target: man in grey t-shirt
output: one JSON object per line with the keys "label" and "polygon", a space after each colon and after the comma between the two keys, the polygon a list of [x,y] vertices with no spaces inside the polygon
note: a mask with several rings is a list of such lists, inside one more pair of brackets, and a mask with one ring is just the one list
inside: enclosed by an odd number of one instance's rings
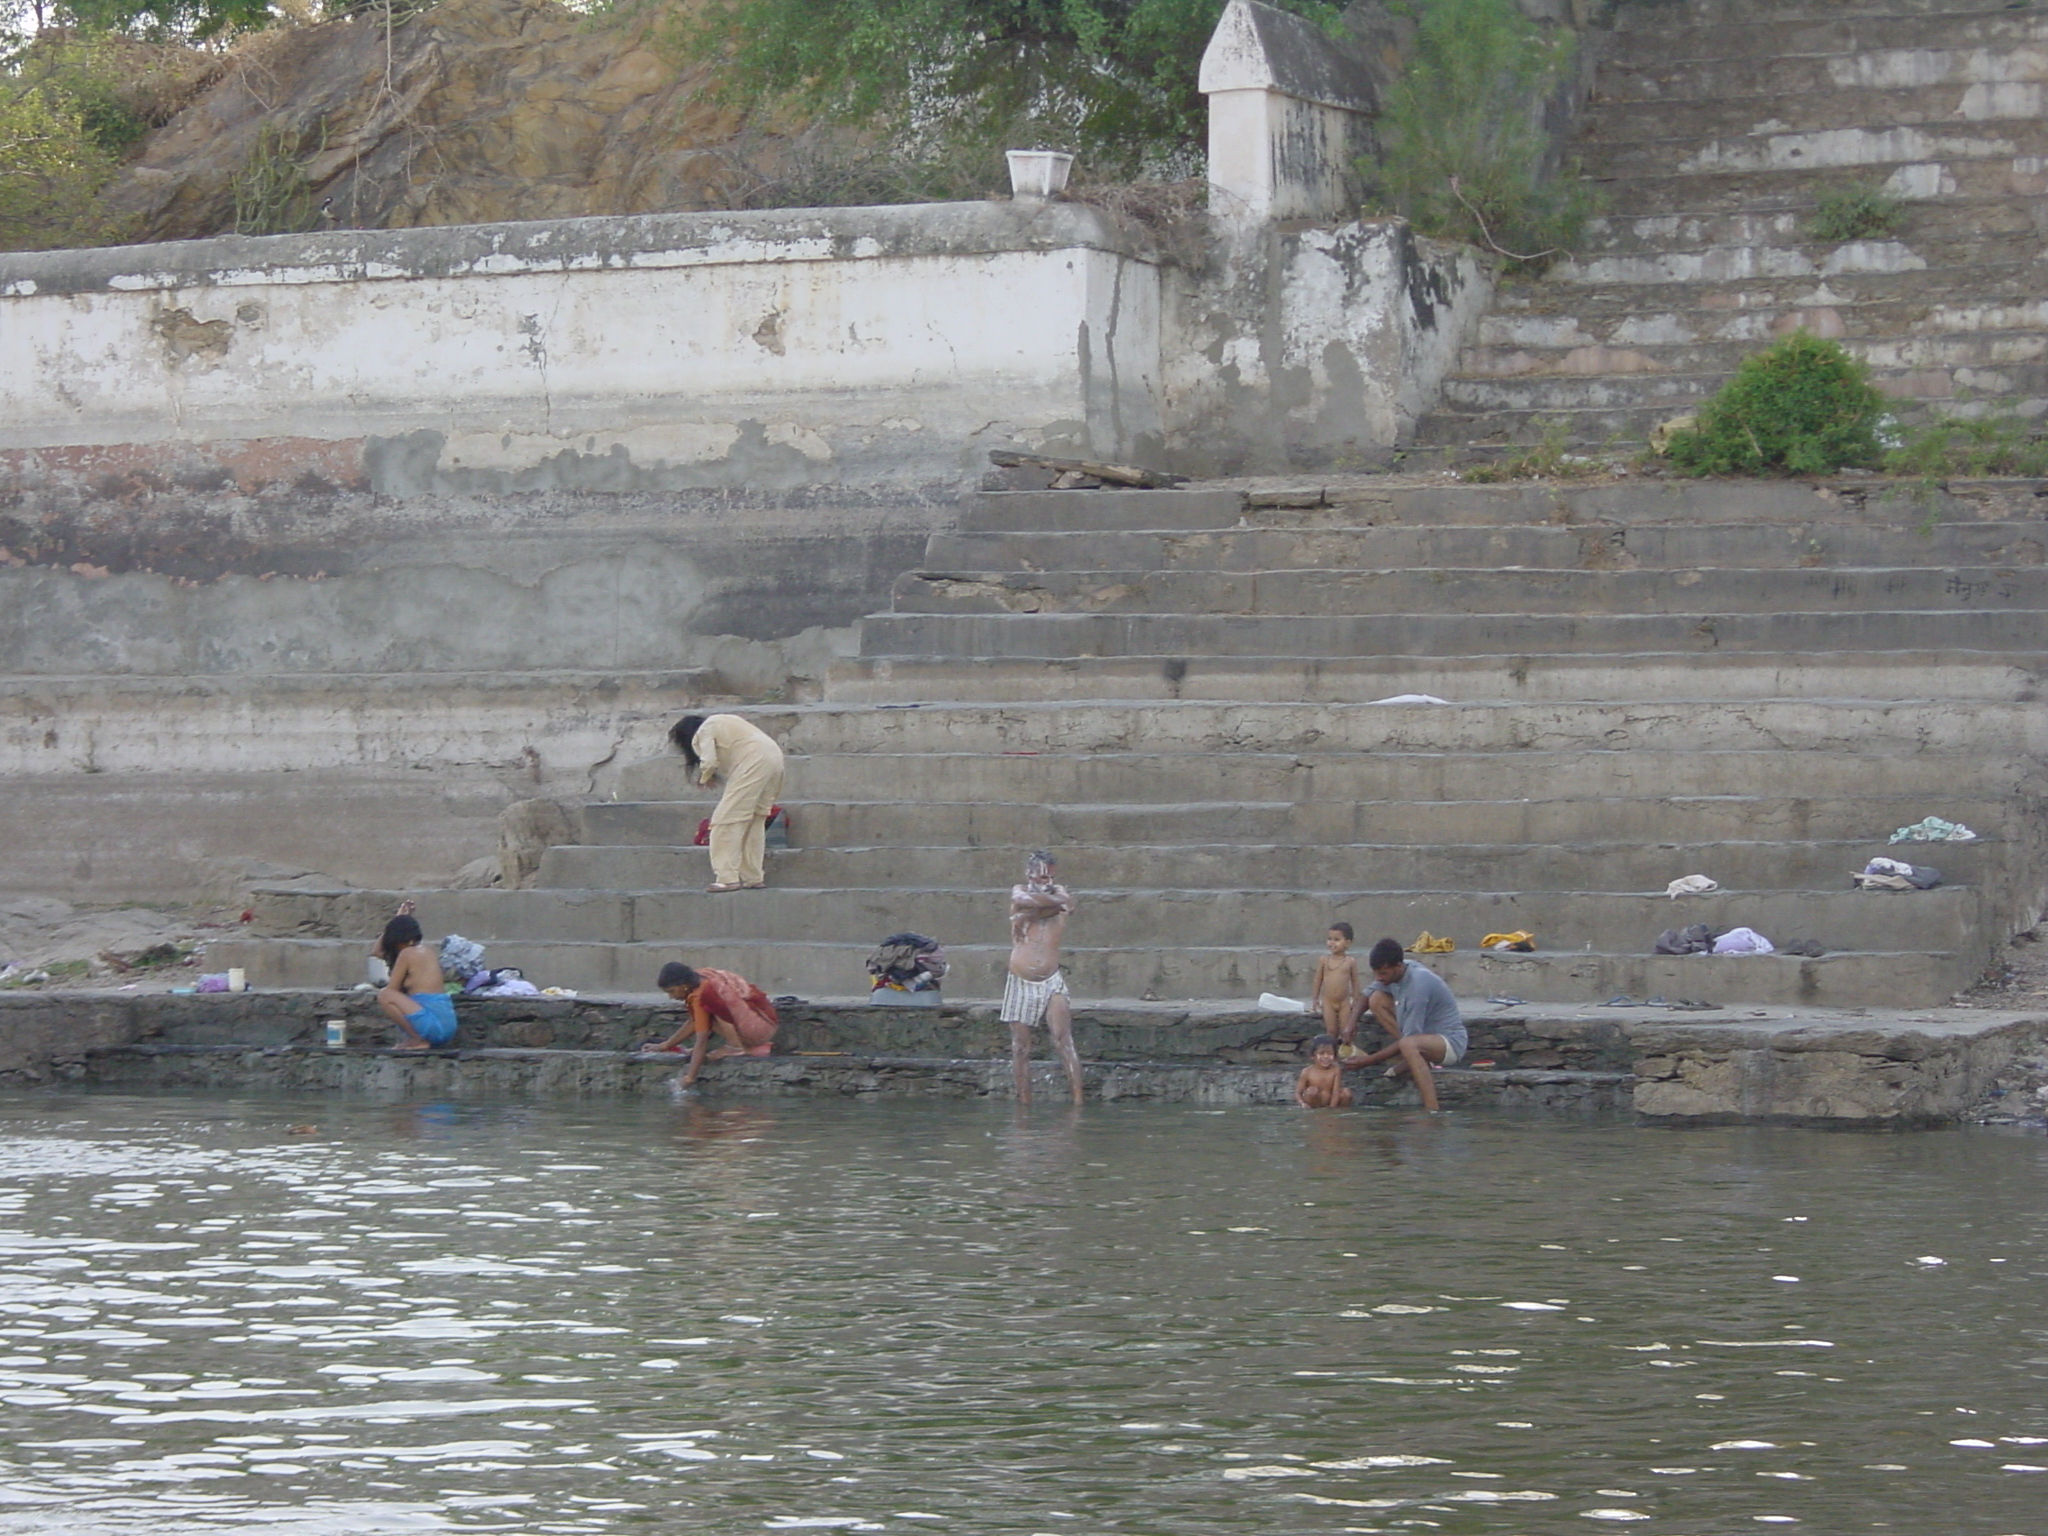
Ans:
{"label": "man in grey t-shirt", "polygon": [[1375,1052],[1351,1057],[1342,1064],[1349,1070],[1398,1059],[1388,1076],[1412,1075],[1425,1108],[1432,1112],[1440,1108],[1432,1076],[1435,1067],[1454,1065],[1467,1049],[1467,1036],[1461,1013],[1448,986],[1434,972],[1407,959],[1397,939],[1384,938],[1375,944],[1367,959],[1376,982],[1356,1007],[1360,1016],[1369,1013],[1391,1042]]}

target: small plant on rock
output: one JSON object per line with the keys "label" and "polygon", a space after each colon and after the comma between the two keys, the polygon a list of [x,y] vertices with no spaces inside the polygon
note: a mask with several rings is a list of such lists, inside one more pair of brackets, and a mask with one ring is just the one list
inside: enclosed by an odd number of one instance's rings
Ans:
{"label": "small plant on rock", "polygon": [[1870,381],[1867,367],[1837,344],[1801,330],[1743,361],[1731,381],[1698,412],[1697,426],[1672,433],[1665,452],[1678,470],[1696,476],[1733,475],[1823,475],[1845,467],[1876,467],[1883,456],[1878,432],[1888,404]]}
{"label": "small plant on rock", "polygon": [[1935,482],[1960,477],[2036,477],[2048,475],[2048,436],[2044,436],[2042,424],[2007,413],[1970,418],[1939,416],[1908,433],[1900,444],[1887,452],[1883,466],[1889,474]]}
{"label": "small plant on rock", "polygon": [[1850,187],[1828,192],[1820,198],[1808,227],[1809,237],[1815,241],[1834,244],[1857,240],[1877,238],[1895,233],[1903,217],[1906,204],[1874,187]]}

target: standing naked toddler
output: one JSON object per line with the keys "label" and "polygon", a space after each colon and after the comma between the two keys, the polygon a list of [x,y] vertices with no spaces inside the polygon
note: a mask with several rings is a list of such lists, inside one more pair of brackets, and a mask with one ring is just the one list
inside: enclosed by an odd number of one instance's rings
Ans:
{"label": "standing naked toddler", "polygon": [[1319,960],[1313,980],[1311,1008],[1320,1009],[1325,1032],[1346,1055],[1354,1040],[1357,1027],[1356,1007],[1363,990],[1356,957],[1348,953],[1355,934],[1348,922],[1336,922],[1330,926],[1326,939],[1327,954]]}

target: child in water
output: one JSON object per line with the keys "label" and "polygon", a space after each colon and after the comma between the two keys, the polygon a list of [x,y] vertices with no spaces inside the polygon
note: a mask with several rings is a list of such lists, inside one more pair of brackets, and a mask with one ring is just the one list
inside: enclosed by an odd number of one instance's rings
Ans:
{"label": "child in water", "polygon": [[1313,980],[1311,1007],[1321,1011],[1326,1034],[1334,1038],[1343,1054],[1348,1054],[1357,1028],[1356,1006],[1363,990],[1356,957],[1348,953],[1355,934],[1349,922],[1336,922],[1331,925],[1326,936],[1327,954],[1319,960]]}
{"label": "child in water", "polygon": [[1312,1057],[1310,1065],[1304,1068],[1298,1078],[1296,1092],[1297,1102],[1304,1107],[1314,1109],[1351,1107],[1353,1100],[1352,1091],[1343,1084],[1343,1070],[1337,1058],[1337,1040],[1325,1034],[1310,1042]]}
{"label": "child in water", "polygon": [[401,1053],[422,1053],[451,1042],[457,1030],[452,1000],[445,992],[445,980],[437,957],[423,942],[422,926],[408,911],[390,919],[375,952],[389,966],[389,980],[377,994],[378,1003],[400,1032],[402,1042],[393,1049]]}

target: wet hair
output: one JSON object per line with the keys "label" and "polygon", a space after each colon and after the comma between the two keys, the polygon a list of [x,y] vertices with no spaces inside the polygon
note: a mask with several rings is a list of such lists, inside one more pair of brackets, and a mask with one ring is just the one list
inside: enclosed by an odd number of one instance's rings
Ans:
{"label": "wet hair", "polygon": [[1315,1037],[1308,1042],[1308,1053],[1312,1056],[1326,1047],[1334,1053],[1337,1049],[1339,1044],[1337,1038],[1326,1034]]}
{"label": "wet hair", "polygon": [[1398,940],[1388,937],[1378,941],[1373,945],[1368,958],[1369,968],[1376,970],[1404,964],[1404,950]]}
{"label": "wet hair", "polygon": [[695,714],[689,714],[682,717],[669,731],[669,739],[682,753],[691,769],[695,769],[700,766],[700,759],[693,745],[694,737],[705,723],[707,716]]}
{"label": "wet hair", "polygon": [[389,920],[377,947],[377,952],[387,965],[394,964],[402,948],[422,941],[423,931],[416,918],[408,915],[399,915]]}
{"label": "wet hair", "polygon": [[1355,937],[1354,929],[1350,923],[1343,921],[1337,921],[1329,924],[1329,931],[1339,934],[1348,942],[1353,941]]}
{"label": "wet hair", "polygon": [[657,977],[657,987],[664,992],[677,986],[694,989],[701,984],[701,976],[696,970],[680,962],[669,962],[663,966]]}
{"label": "wet hair", "polygon": [[1032,866],[1042,864],[1049,868],[1056,868],[1057,862],[1053,854],[1045,850],[1041,849],[1032,851],[1027,858],[1026,864],[1028,869]]}

